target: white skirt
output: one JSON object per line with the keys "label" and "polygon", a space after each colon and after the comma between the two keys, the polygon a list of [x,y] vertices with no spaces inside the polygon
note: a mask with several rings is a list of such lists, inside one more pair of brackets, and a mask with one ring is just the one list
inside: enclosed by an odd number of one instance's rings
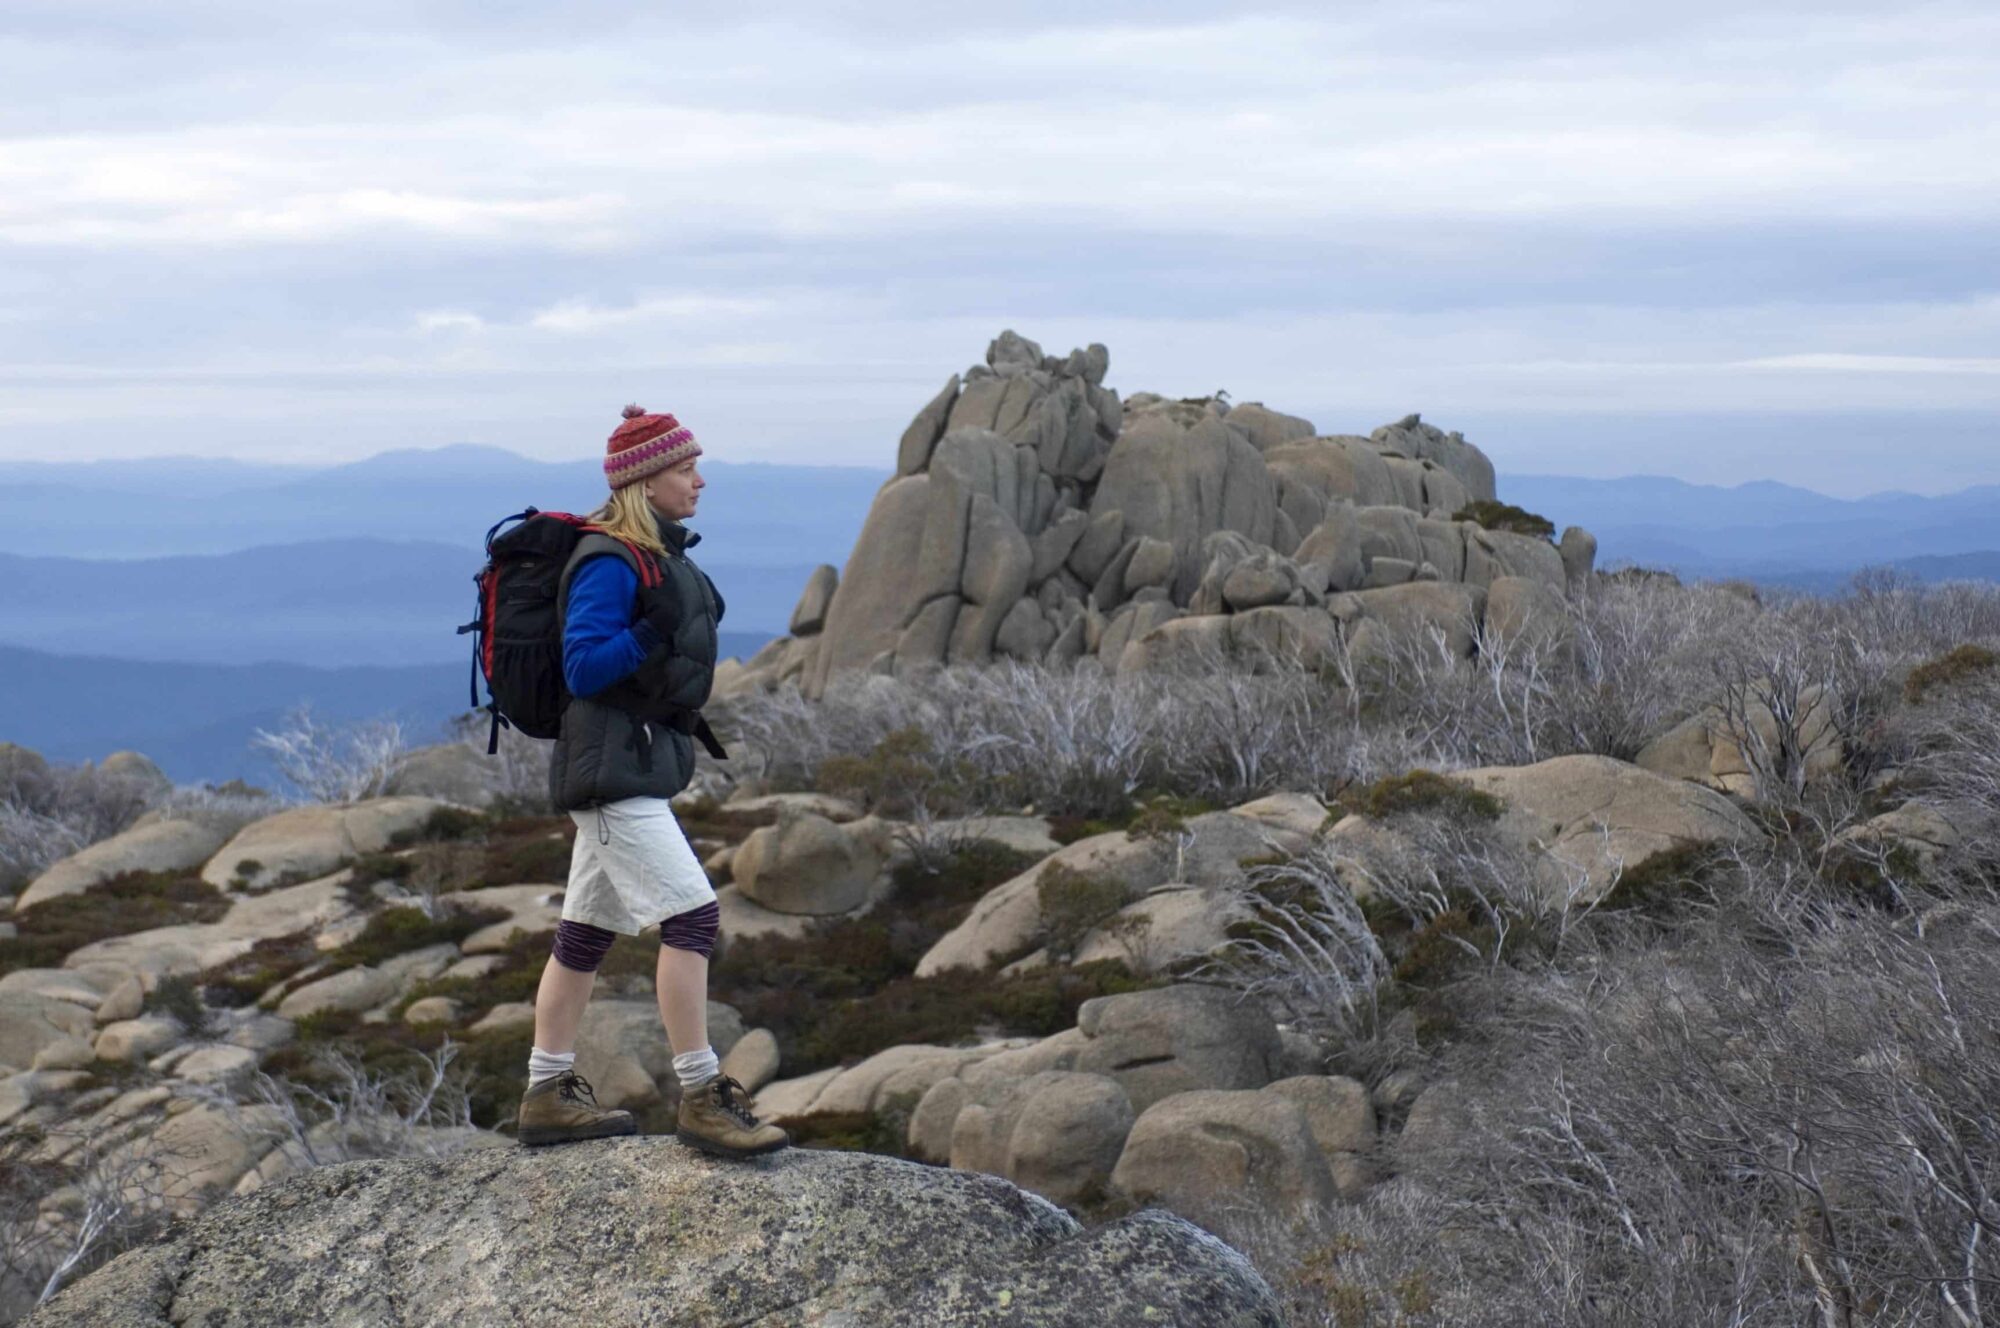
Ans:
{"label": "white skirt", "polygon": [[561,918],[632,936],[671,917],[716,900],[716,894],[676,818],[668,799],[641,795],[569,813],[577,829]]}

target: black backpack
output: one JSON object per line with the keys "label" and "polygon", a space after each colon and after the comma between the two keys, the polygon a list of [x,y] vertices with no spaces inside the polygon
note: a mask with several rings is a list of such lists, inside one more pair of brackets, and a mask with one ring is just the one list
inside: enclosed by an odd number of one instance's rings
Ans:
{"label": "black backpack", "polygon": [[[530,508],[496,522],[484,538],[488,561],[474,577],[478,592],[477,618],[456,628],[459,635],[474,633],[470,705],[477,710],[480,674],[486,678],[491,725],[488,754],[496,753],[500,726],[506,725],[534,738],[553,738],[559,735],[562,713],[570,698],[564,682],[562,628],[556,607],[561,575],[582,536],[597,530],[585,517]],[[643,587],[656,588],[663,582],[655,561],[627,542]],[[521,524],[501,535],[501,528],[516,520]]]}

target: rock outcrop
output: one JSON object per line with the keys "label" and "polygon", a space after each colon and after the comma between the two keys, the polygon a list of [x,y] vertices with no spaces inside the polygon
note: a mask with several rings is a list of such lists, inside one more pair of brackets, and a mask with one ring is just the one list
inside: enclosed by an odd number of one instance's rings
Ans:
{"label": "rock outcrop", "polygon": [[1243,1257],[1182,1219],[1150,1210],[1086,1232],[1059,1208],[992,1177],[867,1155],[791,1150],[751,1164],[713,1161],[662,1138],[631,1138],[536,1151],[497,1147],[435,1161],[351,1162],[268,1184],[177,1229],[168,1240],[127,1254],[63,1292],[27,1320],[35,1328],[192,1323],[421,1323],[779,1325],[1007,1324],[1030,1328],[1150,1323],[1275,1328],[1281,1321],[1273,1295]]}
{"label": "rock outcrop", "polygon": [[179,871],[201,866],[222,846],[227,836],[213,826],[188,820],[148,819],[121,833],[91,845],[52,866],[33,881],[15,902],[17,912],[51,899],[82,893],[91,887],[125,873]]}
{"label": "rock outcrop", "polygon": [[1520,767],[1486,767],[1459,772],[1458,777],[1477,790],[1500,798],[1504,808],[1498,824],[1501,831],[1540,851],[1545,886],[1558,897],[1573,890],[1585,903],[1598,898],[1620,878],[1662,852],[1689,845],[1728,843],[1751,845],[1764,837],[1751,819],[1725,796],[1692,783],[1670,779],[1634,765],[1600,755],[1570,755]]}
{"label": "rock outcrop", "polygon": [[201,879],[218,888],[264,889],[281,882],[329,873],[353,856],[385,850],[399,832],[416,832],[444,803],[427,797],[395,796],[341,805],[309,805],[264,818],[245,827],[206,862]]}
{"label": "rock outcrop", "polygon": [[[1450,616],[1455,644],[1477,633],[1490,585],[1508,578],[1535,583],[1506,591],[1507,627],[1518,634],[1521,608],[1557,606],[1587,578],[1596,548],[1588,533],[1572,526],[1561,543],[1457,518],[1471,503],[1496,499],[1493,464],[1478,448],[1411,415],[1366,435],[1319,435],[1311,422],[1252,402],[1233,406],[1223,397],[1177,400],[1140,392],[1123,401],[1103,383],[1110,355],[1098,344],[1059,357],[1008,330],[990,344],[985,361],[950,379],[918,413],[898,444],[895,474],[880,488],[844,568],[816,567],[802,591],[785,636],[717,674],[717,696],[793,682],[816,699],[836,673],[857,670],[893,675],[1002,657],[1059,663],[1093,655],[1109,670],[1155,667],[1203,641],[1240,654],[1274,636],[1314,668],[1357,633],[1365,650],[1386,650],[1385,635]],[[1221,628],[1233,616],[1283,610],[1310,621],[1268,620],[1245,633]],[[1334,596],[1416,590],[1414,607]]]}

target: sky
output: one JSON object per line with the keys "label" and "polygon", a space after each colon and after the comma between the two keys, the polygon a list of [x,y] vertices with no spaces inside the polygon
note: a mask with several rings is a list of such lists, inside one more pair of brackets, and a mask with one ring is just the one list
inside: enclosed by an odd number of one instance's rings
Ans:
{"label": "sky", "polygon": [[474,441],[548,459],[597,454],[627,400],[679,414],[715,458],[889,467],[909,416],[1008,327],[1058,353],[1095,340],[1110,347],[1112,387],[1263,401],[1331,432],[1364,432],[1412,411],[1479,444],[1506,473],[1667,474],[1708,484],[1774,478],[1846,497],[1891,488],[1932,494],[2000,480],[2000,14],[1993,4],[1404,2],[1203,6],[1168,1],[1006,5],[481,3],[8,0],[0,9],[0,460],[109,459],[189,454],[299,463]]}

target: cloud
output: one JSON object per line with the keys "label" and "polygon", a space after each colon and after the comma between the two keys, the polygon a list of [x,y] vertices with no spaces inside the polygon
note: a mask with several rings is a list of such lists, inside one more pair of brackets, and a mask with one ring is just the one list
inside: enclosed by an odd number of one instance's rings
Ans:
{"label": "cloud", "polygon": [[770,313],[774,305],[770,299],[706,295],[653,295],[616,307],[603,307],[581,299],[565,300],[534,313],[527,322],[531,328],[565,334],[587,334],[648,324],[679,323],[700,323],[719,318],[735,319]]}
{"label": "cloud", "polygon": [[223,0],[180,6],[28,0],[0,28],[0,454],[145,443],[274,455],[466,439],[545,449],[605,399],[670,395],[761,454],[873,460],[918,403],[1008,324],[1052,345],[1106,340],[1122,387],[1234,391],[1356,428],[1403,412],[1995,411],[1993,247],[2000,183],[2000,14],[1977,4],[1691,3],[1665,9],[1552,3],[1269,4],[1228,13],[1181,0],[1074,7],[1030,0],[996,11],[906,4],[758,6],[757,15],[589,1],[555,8],[370,0],[269,9]]}
{"label": "cloud", "polygon": [[2000,375],[2000,358],[1846,354],[1840,353],[1808,353],[1742,361],[1737,367],[1752,369],[1827,371],[1846,373],[1911,374],[1926,375],[1947,374]]}

